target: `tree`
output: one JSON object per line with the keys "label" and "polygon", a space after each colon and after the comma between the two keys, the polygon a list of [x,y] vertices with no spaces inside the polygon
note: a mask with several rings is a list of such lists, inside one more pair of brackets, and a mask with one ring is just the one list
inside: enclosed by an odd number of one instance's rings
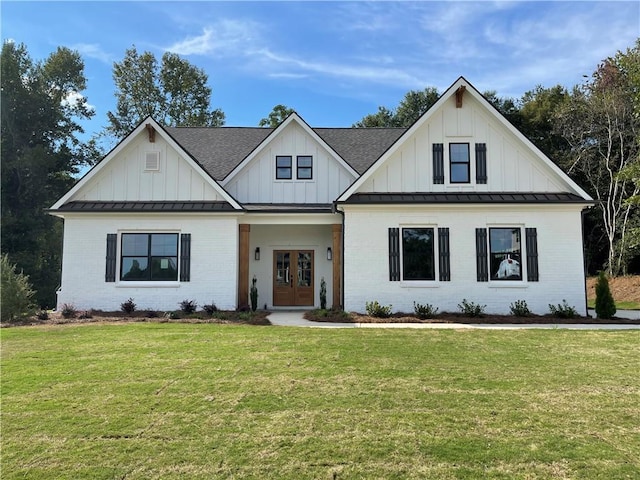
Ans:
{"label": "tree", "polygon": [[261,127],[268,127],[275,128],[279,126],[288,116],[295,112],[295,110],[279,103],[278,105],[274,106],[272,110],[267,117],[261,119],[258,125]]}
{"label": "tree", "polygon": [[580,178],[597,201],[607,242],[607,273],[614,276],[626,272],[632,253],[629,233],[632,226],[640,222],[638,208],[628,200],[640,193],[640,186],[620,174],[640,162],[640,116],[638,112],[638,79],[628,65],[637,65],[640,57],[640,40],[634,48],[603,61],[591,77],[583,85],[574,87],[569,100],[562,108],[556,118],[556,129],[569,144],[571,160],[565,167],[574,178]]}
{"label": "tree", "polygon": [[604,271],[600,271],[595,287],[596,298],[595,305],[595,310],[598,318],[603,319],[611,319],[615,314],[617,310],[615,304],[615,302],[611,293],[607,277]]}
{"label": "tree", "polygon": [[210,110],[211,88],[207,85],[208,77],[204,71],[175,54],[168,52],[163,55],[160,67],[154,55],[149,52],[138,53],[135,46],[125,52],[123,61],[114,63],[113,76],[116,87],[117,111],[107,113],[109,124],[106,129],[106,133],[118,138],[125,136],[145,118],[150,115],[161,124],[167,126],[220,126],[224,124],[224,114],[220,109]]}
{"label": "tree", "polygon": [[406,93],[396,109],[392,110],[380,105],[376,114],[370,114],[364,117],[352,126],[360,128],[385,127],[409,127],[432,106],[435,104],[439,97],[439,93],[435,87],[428,87],[421,91],[410,91]]}
{"label": "tree", "polygon": [[27,315],[31,313],[33,309],[32,298],[35,292],[33,291],[29,282],[29,278],[22,272],[16,272],[16,265],[11,263],[7,254],[3,253],[0,257],[0,291],[2,304],[2,308],[0,312],[0,317],[2,321],[11,321]]}
{"label": "tree", "polygon": [[43,62],[34,62],[30,57],[25,46],[6,41],[1,50],[1,137],[2,159],[1,192],[2,206],[1,234],[2,252],[9,254],[19,269],[29,276],[37,293],[35,299],[41,307],[55,306],[55,291],[59,281],[62,246],[62,223],[44,212],[49,207],[70,188],[80,167],[95,161],[95,145],[84,144],[78,137],[83,131],[77,120],[90,118],[93,113],[82,94],[86,86],[83,63],[78,53],[65,48],[59,48]]}

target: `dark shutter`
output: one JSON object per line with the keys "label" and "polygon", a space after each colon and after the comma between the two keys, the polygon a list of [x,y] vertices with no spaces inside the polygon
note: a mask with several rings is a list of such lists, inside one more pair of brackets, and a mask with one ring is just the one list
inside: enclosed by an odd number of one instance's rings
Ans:
{"label": "dark shutter", "polygon": [[476,184],[487,184],[487,170],[486,147],[486,143],[478,143],[475,145],[476,151]]}
{"label": "dark shutter", "polygon": [[191,240],[191,234],[181,234],[180,257],[180,282],[190,282],[190,262]]}
{"label": "dark shutter", "polygon": [[444,169],[443,148],[443,144],[439,143],[433,143],[433,184],[444,184]]}
{"label": "dark shutter", "polygon": [[477,282],[488,282],[488,263],[487,240],[487,228],[477,228],[476,231],[477,272]]}
{"label": "dark shutter", "polygon": [[539,281],[538,262],[537,233],[536,228],[526,228],[526,247],[527,269],[527,280],[533,282]]}
{"label": "dark shutter", "polygon": [[439,256],[439,281],[450,281],[450,263],[449,240],[449,228],[438,228]]}
{"label": "dark shutter", "polygon": [[389,228],[389,281],[400,281],[400,253],[399,228]]}
{"label": "dark shutter", "polygon": [[106,263],[105,278],[105,282],[115,282],[116,271],[117,251],[117,234],[107,234],[106,247]]}

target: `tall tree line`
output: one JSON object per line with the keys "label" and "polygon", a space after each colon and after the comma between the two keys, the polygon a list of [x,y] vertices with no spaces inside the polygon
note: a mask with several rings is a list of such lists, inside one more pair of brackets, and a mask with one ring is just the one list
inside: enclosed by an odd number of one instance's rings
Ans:
{"label": "tall tree line", "polygon": [[[81,121],[94,115],[83,95],[86,85],[83,60],[77,52],[61,47],[43,61],[33,61],[24,45],[6,42],[1,51],[1,101],[2,201],[1,248],[20,269],[30,276],[39,306],[48,307],[55,305],[55,291],[60,278],[62,222],[44,211],[66,192],[76,180],[80,169],[95,162],[102,155],[95,140],[82,141]],[[591,274],[605,267],[614,275],[640,271],[640,136],[640,38],[633,47],[604,60],[590,77],[570,90],[559,85],[548,88],[537,86],[518,99],[498,97],[495,91],[483,92],[486,98],[545,153],[600,202],[586,214],[585,240],[588,269]],[[116,102],[115,111],[108,112],[109,124],[100,135],[122,138],[146,116],[151,115],[164,125],[181,126],[219,126],[224,124],[224,112],[210,107],[211,92],[205,72],[174,54],[165,53],[160,62],[149,52],[139,53],[133,46],[113,68]],[[436,102],[440,94],[436,88],[428,87],[421,91],[409,91],[395,108],[382,107],[355,123],[353,127],[409,126]],[[259,124],[275,127],[294,110],[278,104]]]}

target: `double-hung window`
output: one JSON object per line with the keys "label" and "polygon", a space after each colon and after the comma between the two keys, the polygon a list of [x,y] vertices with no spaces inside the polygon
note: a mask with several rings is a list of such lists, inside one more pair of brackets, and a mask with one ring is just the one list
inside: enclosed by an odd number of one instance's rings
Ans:
{"label": "double-hung window", "polygon": [[292,180],[292,156],[276,156],[276,179],[281,180]]}
{"label": "double-hung window", "polygon": [[450,183],[470,183],[470,160],[469,143],[449,143],[450,175]]}
{"label": "double-hung window", "polygon": [[313,156],[304,155],[302,156],[297,156],[297,180],[311,180],[313,177]]}
{"label": "double-hung window", "polygon": [[121,258],[120,281],[176,281],[178,277],[178,233],[123,233],[121,237]]}

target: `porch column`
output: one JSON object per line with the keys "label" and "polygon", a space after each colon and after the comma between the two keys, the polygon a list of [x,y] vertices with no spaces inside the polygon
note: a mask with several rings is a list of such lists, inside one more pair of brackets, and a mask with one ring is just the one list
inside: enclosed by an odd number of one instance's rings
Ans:
{"label": "porch column", "polygon": [[250,224],[239,224],[239,265],[238,288],[238,299],[237,301],[238,309],[243,309],[249,307],[248,299],[249,295],[249,256],[250,228]]}
{"label": "porch column", "polygon": [[342,224],[332,224],[333,238],[333,243],[332,247],[333,255],[333,277],[332,306],[335,308],[341,307],[341,284],[342,262]]}

